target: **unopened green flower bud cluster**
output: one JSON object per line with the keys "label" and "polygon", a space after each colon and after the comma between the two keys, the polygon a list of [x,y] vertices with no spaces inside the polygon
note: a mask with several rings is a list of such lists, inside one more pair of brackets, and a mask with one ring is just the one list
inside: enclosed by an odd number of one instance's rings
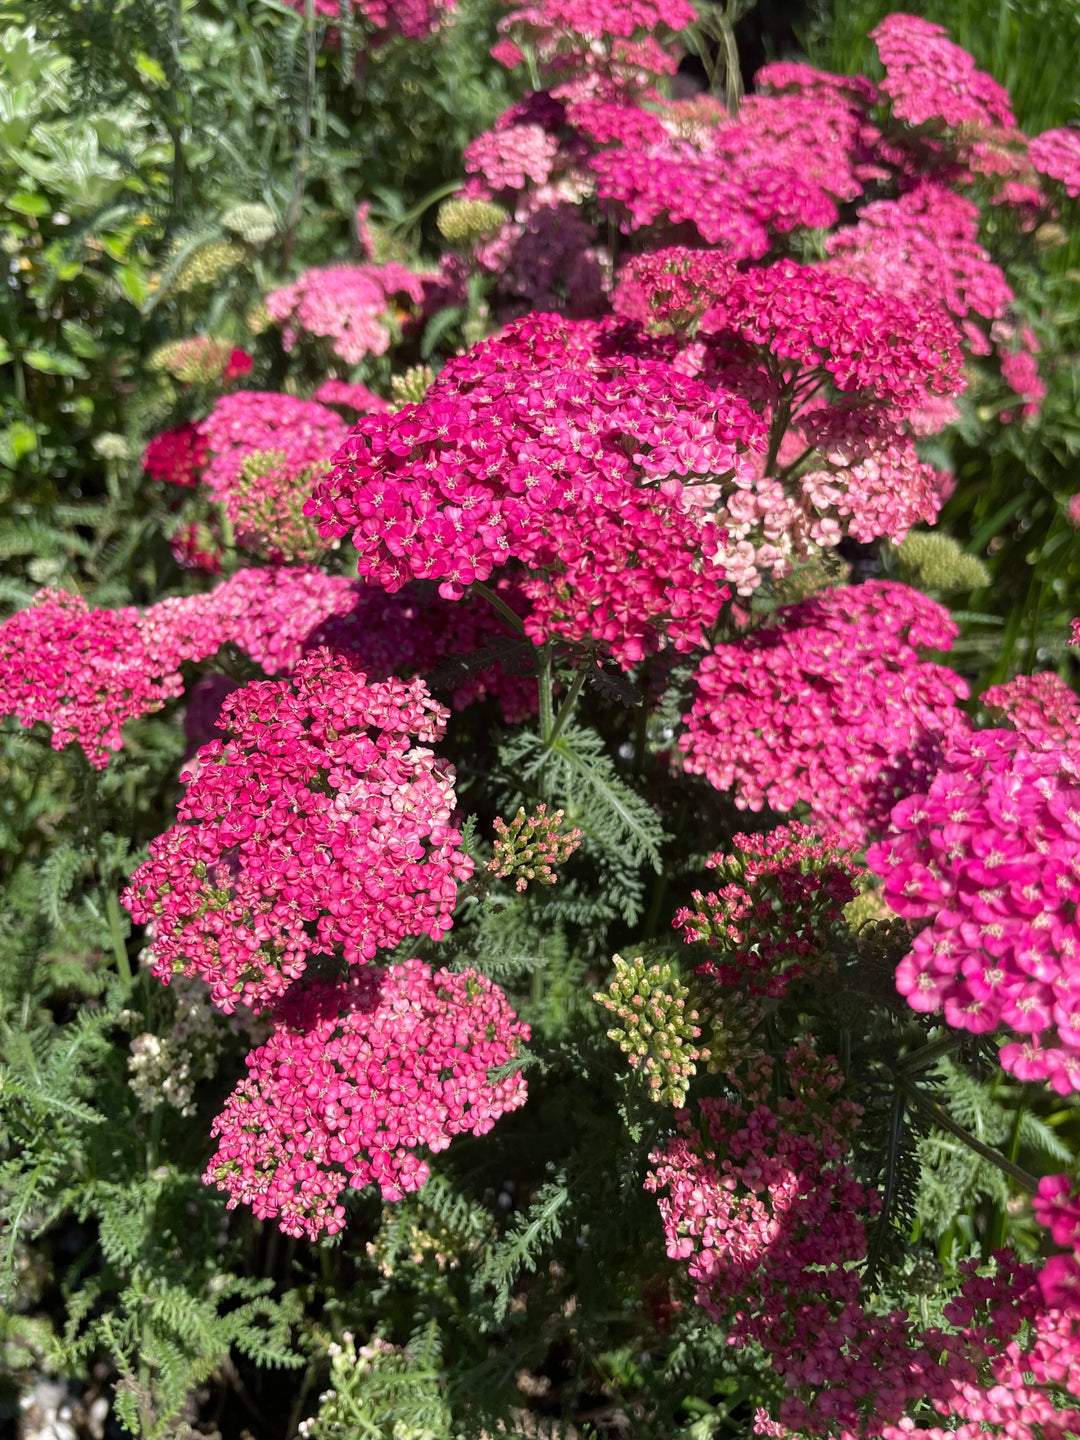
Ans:
{"label": "unopened green flower bud cluster", "polygon": [[678,1107],[684,1103],[691,1078],[697,1071],[697,1062],[708,1062],[710,1052],[695,1043],[701,1034],[698,1011],[686,1008],[690,993],[668,962],[649,964],[640,956],[628,961],[615,954],[613,961],[617,975],[607,991],[595,992],[593,999],[615,1016],[616,1024],[606,1033],[628,1057],[631,1066],[645,1070],[652,1100]]}
{"label": "unopened green flower bud cluster", "polygon": [[471,246],[484,237],[498,231],[508,218],[506,210],[492,202],[476,199],[455,198],[447,201],[440,207],[437,218],[437,226],[442,236],[452,244],[464,247]]}
{"label": "unopened green flower bud cluster", "polygon": [[509,825],[498,816],[494,822],[495,833],[494,856],[488,866],[489,871],[503,878],[515,877],[516,889],[523,892],[531,880],[543,884],[554,884],[557,878],[553,867],[564,862],[580,845],[582,836],[580,830],[560,831],[565,813],[560,809],[548,817],[545,804],[539,804],[530,816],[521,807]]}
{"label": "unopened green flower bud cluster", "polygon": [[221,223],[223,228],[238,236],[244,243],[256,247],[265,244],[275,235],[277,228],[273,214],[266,205],[258,203],[246,203],[234,206],[221,215]]}
{"label": "unopened green flower bud cluster", "polygon": [[391,395],[395,407],[399,408],[409,403],[417,403],[423,399],[435,378],[434,372],[430,365],[410,366],[403,374],[395,375],[391,378]]}
{"label": "unopened green flower bud cluster", "polygon": [[896,551],[898,568],[902,579],[927,591],[954,592],[977,589],[990,584],[990,577],[986,567],[978,557],[965,554],[954,539],[944,534],[911,531]]}

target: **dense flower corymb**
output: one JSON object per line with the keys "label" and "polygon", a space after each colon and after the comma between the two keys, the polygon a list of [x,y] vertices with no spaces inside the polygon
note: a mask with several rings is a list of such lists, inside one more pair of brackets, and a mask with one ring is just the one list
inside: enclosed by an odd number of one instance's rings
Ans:
{"label": "dense flower corymb", "polygon": [[[927,787],[894,806],[888,835],[868,851],[868,863],[884,880],[884,898],[901,917],[928,922],[915,938],[911,953],[897,968],[897,985],[915,1010],[943,1011],[948,1025],[981,1034],[1004,1026],[1023,1037],[1005,1044],[999,1053],[1003,1067],[1021,1079],[1045,1080],[1062,1095],[1080,1089],[1080,927],[1076,914],[1080,893],[1080,770],[1074,750],[1060,748],[1051,729],[1036,729],[1033,736],[998,729],[950,736],[941,766]],[[1029,720],[1020,707],[1020,725]]]}
{"label": "dense flower corymb", "polygon": [[945,667],[920,659],[916,646],[948,649],[957,631],[945,609],[909,587],[886,581],[872,581],[845,589],[823,591],[808,600],[780,610],[774,622],[751,633],[740,644],[722,644],[703,659],[697,675],[698,694],[679,742],[690,773],[704,774],[717,789],[733,788],[739,808],[784,810],[803,800],[848,840],[863,841],[868,829],[884,830],[891,804],[934,771],[945,739],[968,728],[956,701],[968,694],[965,682]]}
{"label": "dense flower corymb", "polygon": [[433,971],[416,959],[384,969],[374,967],[354,975],[346,986],[314,985],[285,1001],[270,1040],[248,1057],[249,1076],[238,1086],[212,1128],[220,1143],[203,1179],[229,1192],[229,1207],[248,1202],[258,1217],[275,1219],[286,1234],[314,1237],[342,1229],[345,1209],[338,1203],[342,1190],[378,1183],[384,1198],[392,1201],[420,1188],[428,1177],[428,1164],[413,1151],[420,1145],[438,1153],[460,1133],[484,1134],[502,1114],[525,1103],[527,1086],[520,1073],[490,1081],[487,1072],[510,1061],[529,1034],[494,984],[476,972]]}
{"label": "dense flower corymb", "polygon": [[342,658],[323,648],[301,658],[292,681],[256,682],[228,697],[222,711],[231,739],[212,742],[198,753],[198,769],[178,808],[179,823],[151,844],[149,859],[137,869],[123,899],[136,921],[156,921],[155,973],[165,980],[176,971],[208,980],[215,1003],[228,1013],[238,1002],[260,1005],[284,993],[314,955],[339,955],[355,965],[411,935],[441,936],[450,926],[458,881],[472,874],[472,861],[459,850],[460,834],[448,824],[454,805],[453,773],[428,749],[411,745],[410,736],[431,742],[441,736],[447,715],[419,681],[370,684]]}

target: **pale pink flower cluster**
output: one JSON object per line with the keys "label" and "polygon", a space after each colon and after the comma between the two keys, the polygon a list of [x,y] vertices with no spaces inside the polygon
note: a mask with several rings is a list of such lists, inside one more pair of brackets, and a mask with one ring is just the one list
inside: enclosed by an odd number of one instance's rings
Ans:
{"label": "pale pink flower cluster", "polygon": [[150,844],[150,858],[135,871],[122,899],[137,923],[155,922],[155,974],[166,981],[174,973],[199,976],[210,984],[213,1001],[228,1014],[239,1002],[259,1006],[284,994],[314,955],[342,956],[347,963],[360,964],[409,937],[424,934],[438,940],[450,926],[458,881],[468,879],[473,867],[449,821],[455,804],[452,770],[409,737],[431,742],[441,737],[448,713],[431,699],[421,681],[370,683],[343,658],[321,648],[303,656],[291,681],[255,682],[226,698],[222,713],[229,740],[210,742],[198,755],[199,766],[178,807],[178,823]]}
{"label": "pale pink flower cluster", "polygon": [[852,878],[860,872],[847,845],[795,822],[761,835],[735,834],[732,854],[713,853],[705,863],[718,874],[716,890],[691,893],[692,906],[679,908],[672,922],[687,944],[704,943],[719,953],[699,966],[697,974],[712,976],[721,984],[745,987],[749,993],[783,997],[789,984],[808,975],[828,973],[835,965],[829,949],[829,930],[840,918],[843,907],[856,897]]}
{"label": "pale pink flower cluster", "polygon": [[927,921],[897,972],[897,986],[915,1010],[942,1011],[949,1026],[981,1034],[1005,1026],[1022,1037],[1005,1044],[999,1053],[1002,1066],[1020,1079],[1046,1080],[1061,1095],[1080,1089],[1080,930],[1075,913],[1080,896],[1080,771],[1074,750],[1060,748],[1042,731],[1036,741],[1008,730],[949,735],[938,773],[894,807],[887,836],[868,851],[868,864],[884,881],[884,896],[891,908],[908,919]]}
{"label": "pale pink flower cluster", "polygon": [[797,478],[800,490],[820,518],[810,522],[809,536],[824,547],[839,542],[841,529],[863,544],[883,535],[900,544],[912,525],[922,521],[933,525],[941,506],[945,477],[919,458],[911,438],[885,416],[866,410],[842,410],[829,406],[802,418],[799,428],[817,452],[808,462],[809,468]]}
{"label": "pale pink flower cluster", "polygon": [[370,391],[364,384],[347,382],[328,377],[313,394],[313,400],[323,405],[343,407],[360,414],[373,413],[389,408],[388,401]]}
{"label": "pale pink flower cluster", "polygon": [[1028,155],[1032,165],[1041,173],[1061,183],[1071,198],[1080,200],[1080,132],[1067,128],[1045,131],[1031,140],[1028,147]]}
{"label": "pale pink flower cluster", "polygon": [[890,581],[872,581],[845,589],[821,591],[806,601],[780,609],[771,623],[753,631],[738,643],[721,644],[703,658],[696,676],[697,694],[679,742],[688,772],[703,775],[719,790],[733,789],[738,808],[786,810],[802,800],[843,837],[861,844],[869,832],[884,830],[893,801],[924,784],[940,763],[943,745],[966,730],[968,722],[956,702],[969,694],[965,681],[943,666],[919,659],[918,646],[948,649],[958,631],[945,609],[913,589]]}
{"label": "pale pink flower cluster", "polygon": [[509,127],[483,132],[467,145],[464,152],[465,169],[470,173],[481,175],[492,193],[508,189],[522,190],[525,186],[527,177],[539,186],[549,179],[559,147],[558,140],[535,123],[520,123]]}
{"label": "pale pink flower cluster", "polygon": [[258,1218],[275,1219],[285,1234],[314,1238],[339,1231],[345,1223],[341,1192],[376,1182],[387,1201],[420,1189],[428,1177],[428,1163],[414,1152],[419,1145],[437,1154],[458,1134],[484,1135],[501,1115],[524,1104],[527,1084],[519,1073],[491,1082],[486,1072],[509,1062],[530,1030],[516,1018],[499,989],[475,971],[435,971],[416,959],[382,968],[370,967],[339,986],[315,984],[285,1001],[270,1039],[248,1057],[248,1077],[239,1084],[212,1128],[219,1144],[203,1179],[229,1193],[228,1207],[249,1203]]}
{"label": "pale pink flower cluster", "polygon": [[352,532],[362,575],[393,591],[412,578],[436,579],[449,599],[514,559],[532,572],[522,588],[534,605],[525,627],[538,644],[551,634],[603,640],[625,665],[669,641],[680,650],[699,645],[727,595],[719,554],[725,537],[697,492],[735,479],[753,484],[748,448],[760,440],[761,423],[744,401],[680,374],[667,357],[672,347],[645,345],[637,331],[535,315],[448,364],[421,403],[359,422],[309,507],[327,540]]}
{"label": "pale pink flower cluster", "polygon": [[196,428],[211,457],[202,478],[214,498],[226,502],[236,484],[244,459],[257,451],[279,451],[286,467],[295,474],[327,464],[348,433],[348,427],[340,415],[320,404],[277,392],[240,391],[220,398]]}
{"label": "pale pink flower cluster", "polygon": [[888,15],[869,36],[875,41],[886,73],[880,88],[891,98],[894,115],[915,126],[940,121],[950,127],[1016,128],[1007,91],[988,74],[978,70],[971,55],[948,39],[946,29],[916,16],[899,13]]}
{"label": "pale pink flower cluster", "polygon": [[332,351],[348,364],[357,364],[368,355],[383,355],[391,345],[392,331],[385,318],[402,297],[419,306],[425,295],[424,277],[392,262],[381,265],[361,264],[307,270],[291,285],[269,292],[264,299],[270,318],[282,324],[284,349],[291,351],[302,334],[330,338]]}
{"label": "pale pink flower cluster", "polygon": [[[435,32],[446,17],[457,9],[457,0],[352,0],[353,7],[362,21],[377,32],[384,31],[411,39],[420,39]],[[314,0],[314,12],[331,23],[340,22],[342,0]],[[306,0],[286,0],[301,13],[305,13]]]}

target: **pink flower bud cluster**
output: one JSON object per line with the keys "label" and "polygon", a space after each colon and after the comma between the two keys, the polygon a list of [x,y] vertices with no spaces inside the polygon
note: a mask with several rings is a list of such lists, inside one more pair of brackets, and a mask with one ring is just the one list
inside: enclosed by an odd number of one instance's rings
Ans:
{"label": "pink flower bud cluster", "polygon": [[1080,133],[1072,129],[1062,128],[1044,132],[1031,140],[1028,147],[1028,157],[1036,170],[1063,185],[1068,195],[1073,199],[1080,199]]}
{"label": "pink flower bud cluster", "polygon": [[880,88],[892,101],[893,114],[915,126],[939,121],[955,129],[965,126],[1010,129],[1016,126],[1007,91],[989,75],[977,69],[971,55],[948,39],[945,28],[912,15],[900,13],[888,15],[869,36],[876,43],[886,74]]}
{"label": "pink flower bud cluster", "polygon": [[[421,403],[359,421],[327,482],[317,486],[306,513],[319,517],[324,539],[353,533],[362,575],[392,591],[413,577],[439,580],[441,593],[451,599],[514,558],[534,572],[522,588],[534,604],[525,629],[539,643],[552,634],[603,640],[626,665],[669,640],[679,650],[699,645],[727,595],[719,553],[725,537],[707,509],[718,487],[734,478],[749,487],[755,477],[746,452],[761,439],[761,423],[744,401],[680,374],[670,361],[671,346],[649,344],[636,328],[562,321],[552,316],[533,316],[448,364]],[[705,503],[697,497],[702,483],[714,490]]]}
{"label": "pink flower bud cluster", "polygon": [[956,702],[969,694],[965,682],[943,666],[920,660],[916,646],[948,649],[958,631],[945,609],[915,590],[890,581],[871,581],[845,589],[821,591],[804,602],[780,609],[772,623],[751,632],[739,644],[721,644],[702,660],[696,677],[698,693],[679,742],[688,772],[703,775],[719,790],[732,789],[738,808],[785,810],[803,801],[845,838],[860,844],[868,832],[883,832],[894,800],[924,785],[940,763],[942,747],[968,728]]}
{"label": "pink flower bud cluster", "polygon": [[410,936],[425,934],[438,940],[450,926],[458,880],[468,879],[473,867],[448,822],[455,803],[452,771],[408,739],[438,740],[448,713],[433,701],[420,681],[370,684],[341,657],[321,648],[301,659],[291,681],[255,682],[225,699],[222,715],[231,739],[211,742],[198,754],[199,767],[178,808],[178,824],[151,843],[149,859],[135,871],[122,899],[137,922],[155,921],[155,973],[166,982],[172,973],[200,976],[210,984],[213,1001],[228,1014],[239,1002],[259,1006],[285,993],[313,955],[339,956],[357,965]]}
{"label": "pink flower bud cluster", "polygon": [[1023,737],[1024,742],[1035,748],[1051,750],[1066,745],[1080,747],[1080,698],[1055,672],[1040,672],[1029,676],[1021,675],[1004,684],[990,688],[981,695],[981,701],[999,723],[1005,723]]}
{"label": "pink flower bud cluster", "polygon": [[716,890],[692,893],[692,906],[679,909],[672,922],[687,944],[703,942],[720,953],[699,965],[697,974],[712,976],[724,986],[745,987],[750,994],[782,998],[793,981],[830,971],[835,965],[829,950],[830,928],[840,920],[843,907],[857,895],[851,879],[860,872],[849,847],[796,822],[762,835],[737,834],[732,838],[733,854],[714,853],[705,864],[719,873]]}
{"label": "pink flower bud cluster", "polygon": [[897,971],[897,987],[916,1011],[943,1011],[948,1025],[980,1034],[1005,1026],[1019,1035],[1000,1050],[1002,1067],[1022,1080],[1045,1080],[1061,1095],[1080,1088],[1080,929],[1075,912],[1080,896],[1080,767],[1069,749],[1045,748],[1050,736],[1040,736],[1038,748],[1023,736],[1003,729],[948,736],[941,765],[934,777],[894,807],[887,836],[868,851],[868,865],[884,879],[884,898],[900,916],[926,922]]}
{"label": "pink flower bud cluster", "polygon": [[[887,1311],[862,1294],[858,1265],[866,1253],[866,1224],[879,1207],[876,1193],[857,1180],[849,1160],[855,1108],[834,1098],[844,1079],[835,1064],[805,1051],[788,1057],[794,1095],[768,1106],[758,1088],[744,1101],[702,1099],[697,1126],[684,1110],[678,1135],[651,1155],[647,1190],[668,1192],[659,1202],[670,1257],[687,1260],[696,1300],[715,1321],[725,1324],[731,1345],[760,1345],[786,1392],[775,1418],[764,1408],[756,1413],[754,1433],[775,1437],[824,1436],[847,1440],[974,1440],[983,1433],[1005,1434],[1012,1440],[1040,1440],[1077,1431],[1080,1412],[1067,1402],[1080,1393],[1080,1313],[1067,1276],[1063,1285],[1052,1260],[1043,1275],[1003,1250],[994,1253],[994,1274],[980,1276],[978,1260],[962,1261],[960,1291],[944,1305],[945,1326],[919,1328],[904,1310]],[[1043,1182],[1035,1208],[1072,1244],[1076,1233],[1076,1206],[1062,1200],[1060,1182]],[[936,1412],[944,1424],[926,1427],[926,1416]]]}
{"label": "pink flower bud cluster", "polygon": [[151,355],[148,368],[168,373],[185,384],[215,385],[219,383],[227,384],[251,372],[253,361],[251,355],[227,342],[207,336],[195,336],[166,343]]}
{"label": "pink flower bud cluster", "polygon": [[488,864],[488,871],[502,878],[515,877],[515,888],[520,892],[526,890],[530,881],[548,885],[555,884],[557,878],[554,867],[565,862],[581,844],[582,832],[575,828],[562,831],[563,811],[558,810],[548,817],[545,804],[540,804],[528,817],[522,807],[509,824],[497,816],[494,822],[496,836],[493,859]]}
{"label": "pink flower bud cluster", "polygon": [[285,1001],[269,1041],[248,1056],[248,1077],[239,1084],[212,1128],[220,1144],[203,1178],[229,1194],[228,1208],[247,1202],[259,1218],[276,1220],[285,1234],[314,1238],[339,1231],[345,1222],[341,1191],[377,1183],[385,1200],[397,1200],[425,1184],[430,1167],[415,1151],[420,1145],[437,1154],[458,1134],[484,1135],[501,1115],[524,1104],[527,1084],[519,1073],[491,1082],[487,1072],[512,1060],[530,1029],[516,1018],[499,989],[477,972],[435,971],[415,959],[383,968],[370,967],[339,986],[315,984]]}
{"label": "pink flower bud cluster", "polygon": [[248,454],[242,461],[233,486],[226,499],[226,513],[233,526],[237,546],[276,564],[313,560],[322,548],[316,530],[303,514],[303,506],[317,477],[322,478],[326,466],[295,472],[283,450],[269,449]]}
{"label": "pink flower bud cluster", "polygon": [[154,479],[168,481],[179,486],[193,487],[197,484],[208,454],[207,444],[195,425],[186,423],[180,426],[163,432],[153,437],[146,447],[143,457],[144,470]]}
{"label": "pink flower bud cluster", "polygon": [[333,352],[348,364],[355,365],[369,355],[382,355],[389,349],[392,333],[384,318],[402,296],[418,305],[424,300],[424,278],[393,262],[382,265],[362,264],[307,270],[294,284],[269,292],[264,299],[270,317],[283,325],[283,345],[291,351],[303,333],[331,339]]}

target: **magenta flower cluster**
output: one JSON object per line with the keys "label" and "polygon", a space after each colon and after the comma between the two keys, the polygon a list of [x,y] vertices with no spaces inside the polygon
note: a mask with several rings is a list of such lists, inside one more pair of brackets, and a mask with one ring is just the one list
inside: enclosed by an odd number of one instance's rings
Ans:
{"label": "magenta flower cluster", "polygon": [[276,1220],[283,1233],[313,1238],[341,1230],[344,1220],[341,1192],[375,1183],[386,1200],[396,1200],[424,1185],[430,1168],[414,1151],[420,1145],[437,1154],[458,1134],[484,1135],[501,1115],[524,1104],[527,1086],[519,1073],[491,1082],[487,1072],[510,1061],[530,1030],[516,1019],[498,988],[476,971],[436,971],[416,960],[361,971],[343,985],[314,984],[283,1002],[271,1038],[248,1056],[248,1071],[212,1127],[219,1144],[203,1179],[229,1193],[228,1207],[250,1203],[257,1218]]}
{"label": "magenta flower cluster", "polygon": [[1026,735],[1004,730],[949,734],[937,773],[893,808],[888,835],[868,851],[868,864],[884,881],[884,898],[899,915],[925,923],[897,972],[897,986],[916,1011],[943,1012],[948,1025],[979,1034],[1006,1027],[1017,1035],[1000,1049],[1001,1065],[1020,1079],[1045,1080],[1062,1095],[1080,1089],[1080,929],[1075,912],[1080,896],[1080,775],[1074,753],[1056,746],[1045,731],[1034,746]]}
{"label": "magenta flower cluster", "polygon": [[317,486],[308,508],[328,541],[352,533],[362,575],[391,591],[413,578],[438,580],[441,593],[453,599],[512,560],[532,571],[523,588],[533,605],[525,627],[537,643],[552,634],[603,641],[625,665],[660,647],[665,632],[678,650],[699,645],[727,595],[722,558],[723,535],[695,486],[754,481],[747,451],[760,436],[761,424],[745,401],[678,373],[670,347],[648,345],[636,330],[532,317],[448,364],[421,403],[362,420],[345,443],[329,481]]}
{"label": "magenta flower cluster", "polygon": [[705,775],[718,790],[732,789],[739,808],[786,810],[801,801],[810,804],[822,821],[856,843],[885,828],[893,801],[928,782],[941,761],[943,747],[969,725],[957,702],[968,694],[966,683],[946,667],[919,658],[918,647],[949,648],[957,631],[946,610],[917,591],[890,581],[872,581],[845,589],[824,590],[804,602],[780,609],[772,623],[751,631],[741,642],[720,644],[703,659],[697,673],[697,694],[679,742],[688,772]]}
{"label": "magenta flower cluster", "polygon": [[155,974],[166,981],[175,972],[207,980],[215,1004],[228,1013],[239,1003],[259,1006],[284,994],[315,955],[340,956],[349,964],[363,963],[410,936],[441,937],[450,926],[458,886],[473,870],[449,821],[455,804],[452,771],[410,736],[430,743],[441,736],[448,713],[431,699],[421,681],[369,683],[343,659],[322,648],[302,658],[291,681],[255,682],[227,698],[222,712],[229,739],[205,746],[178,810],[178,823],[150,845],[150,858],[135,871],[123,898],[135,921],[155,924]]}

